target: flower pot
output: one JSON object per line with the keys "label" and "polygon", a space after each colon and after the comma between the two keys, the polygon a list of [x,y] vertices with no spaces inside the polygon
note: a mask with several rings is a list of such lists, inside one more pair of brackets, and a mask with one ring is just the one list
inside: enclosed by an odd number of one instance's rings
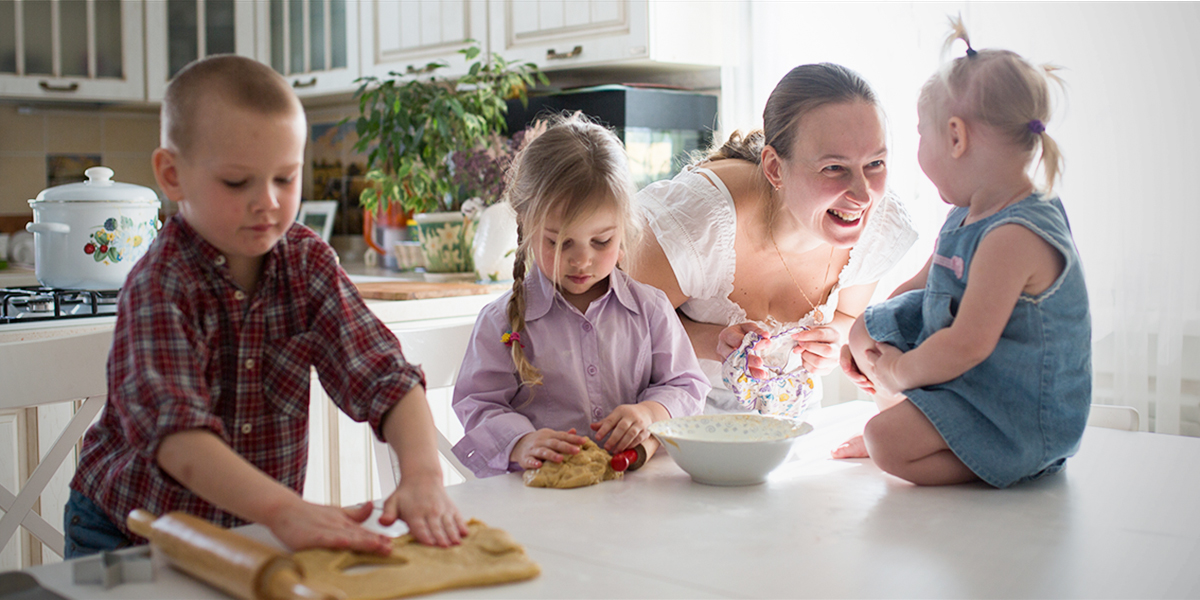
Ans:
{"label": "flower pot", "polygon": [[493,282],[511,281],[513,277],[513,269],[518,241],[516,214],[508,203],[502,202],[486,208],[480,216],[473,243],[473,259],[477,276],[480,281]]}
{"label": "flower pot", "polygon": [[477,221],[458,212],[440,212],[438,213],[422,213],[414,215],[417,226],[418,236],[424,253],[426,273],[468,273],[473,278],[472,244]]}

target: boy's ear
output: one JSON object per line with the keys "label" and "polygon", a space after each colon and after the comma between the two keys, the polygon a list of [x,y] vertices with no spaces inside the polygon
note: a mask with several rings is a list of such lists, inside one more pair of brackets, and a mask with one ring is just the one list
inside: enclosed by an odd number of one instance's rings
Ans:
{"label": "boy's ear", "polygon": [[152,164],[156,180],[159,186],[170,201],[178,203],[184,198],[180,182],[177,162],[179,158],[171,151],[159,146],[152,154]]}
{"label": "boy's ear", "polygon": [[783,160],[772,146],[768,145],[764,145],[760,160],[763,172],[772,188],[777,189],[781,186],[783,178]]}
{"label": "boy's ear", "polygon": [[968,134],[965,122],[960,117],[952,117],[947,124],[949,140],[951,144],[951,156],[954,158],[961,158],[965,153],[968,146]]}

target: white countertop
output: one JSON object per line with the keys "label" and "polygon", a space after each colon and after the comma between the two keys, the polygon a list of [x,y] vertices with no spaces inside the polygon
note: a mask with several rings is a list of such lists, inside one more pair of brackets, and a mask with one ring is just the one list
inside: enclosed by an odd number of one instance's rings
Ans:
{"label": "white countertop", "polygon": [[[869,461],[833,461],[828,450],[860,428],[875,410],[869,403],[854,402],[828,408],[812,419],[816,430],[798,441],[791,456],[763,485],[725,489],[693,483],[664,452],[624,480],[573,490],[526,489],[516,473],[447,488],[463,513],[509,531],[542,567],[543,575],[524,583],[447,592],[437,597],[498,598],[628,597],[956,597],[1148,598],[1200,596],[1200,439],[1088,428],[1080,451],[1061,474],[1001,491],[979,484],[932,488],[919,488],[882,473]],[[59,564],[29,570],[45,585],[70,598],[219,598],[218,593],[170,569],[160,569],[158,582],[110,589],[69,585],[69,565]],[[253,525],[245,530],[259,539],[271,539],[262,528]]]}

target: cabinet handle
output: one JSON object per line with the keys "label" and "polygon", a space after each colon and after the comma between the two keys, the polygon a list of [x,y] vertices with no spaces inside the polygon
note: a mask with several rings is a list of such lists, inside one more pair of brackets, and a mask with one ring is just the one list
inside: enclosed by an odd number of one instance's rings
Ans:
{"label": "cabinet handle", "polygon": [[317,77],[313,76],[312,78],[305,82],[298,80],[294,80],[292,84],[293,88],[306,88],[315,86],[317,82]]}
{"label": "cabinet handle", "polygon": [[556,60],[573,58],[580,55],[583,49],[581,45],[576,45],[572,50],[566,53],[556,53],[554,49],[548,49],[546,55],[546,60]]}
{"label": "cabinet handle", "polygon": [[74,82],[64,85],[54,85],[46,81],[39,81],[39,87],[44,90],[51,92],[74,92],[78,90],[80,84]]}

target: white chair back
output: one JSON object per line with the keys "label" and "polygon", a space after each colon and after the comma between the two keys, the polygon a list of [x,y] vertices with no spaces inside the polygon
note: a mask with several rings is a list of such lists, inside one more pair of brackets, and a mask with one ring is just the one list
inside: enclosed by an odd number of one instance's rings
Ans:
{"label": "white chair back", "polygon": [[1128,431],[1138,431],[1140,422],[1139,413],[1133,407],[1127,406],[1092,404],[1088,418],[1087,426],[1098,427]]}
{"label": "white chair back", "polygon": [[[448,396],[454,385],[474,326],[474,319],[469,317],[457,317],[402,325],[393,329],[402,346],[405,357],[409,362],[421,365],[426,377],[427,396]],[[393,451],[387,445],[375,440],[377,463],[381,492],[385,498],[394,490],[400,476],[397,459]],[[438,450],[443,460],[443,469],[449,468],[452,475],[446,479],[448,483],[474,480],[476,476],[453,455],[451,442],[440,429],[437,433]],[[438,412],[446,410],[445,403],[431,399],[431,408]]]}

